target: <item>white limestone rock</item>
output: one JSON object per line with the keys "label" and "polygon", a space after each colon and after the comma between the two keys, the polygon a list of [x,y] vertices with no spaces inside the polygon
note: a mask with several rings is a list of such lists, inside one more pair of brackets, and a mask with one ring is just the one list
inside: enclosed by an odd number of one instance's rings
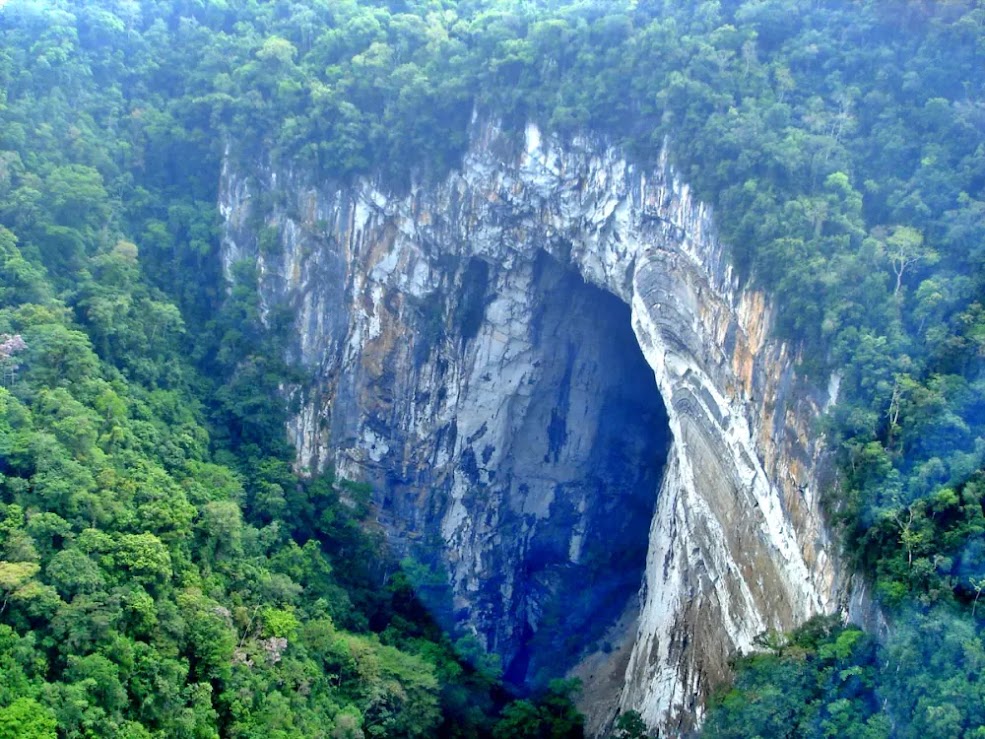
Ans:
{"label": "white limestone rock", "polygon": [[[837,610],[845,587],[819,510],[818,489],[825,451],[810,426],[830,398],[797,380],[793,348],[768,337],[772,307],[764,295],[740,286],[716,237],[710,209],[695,199],[664,159],[654,171],[642,171],[606,142],[585,137],[562,143],[529,125],[519,146],[493,124],[476,121],[462,168],[436,186],[415,186],[408,195],[390,193],[368,179],[341,190],[311,182],[303,172],[223,168],[219,209],[225,219],[223,264],[250,257],[260,265],[263,305],[287,304],[296,316],[292,358],[316,373],[319,387],[303,397],[289,430],[302,468],[315,470],[331,464],[347,476],[374,481],[380,490],[381,518],[398,548],[435,531],[440,537],[461,625],[483,635],[489,648],[510,656],[521,651],[525,629],[537,629],[565,581],[564,567],[579,567],[592,536],[621,509],[623,499],[585,483],[603,455],[599,431],[618,398],[604,374],[626,371],[626,382],[641,382],[630,370],[594,367],[592,352],[612,352],[607,329],[568,327],[548,294],[553,288],[573,291],[571,271],[630,306],[631,326],[667,410],[673,444],[662,482],[622,472],[606,472],[605,484],[653,512],[635,635],[623,682],[607,716],[593,717],[597,731],[616,707],[639,710],[648,724],[676,733],[696,725],[710,690],[728,676],[728,658],[766,628],[789,629],[813,615]],[[256,187],[279,190],[283,204],[260,216],[282,234],[280,253],[259,255],[249,226]],[[521,570],[540,551],[561,552],[559,563],[527,594]],[[626,445],[643,450],[646,427],[626,425]],[[579,344],[563,363],[557,357],[572,342]],[[651,485],[642,497],[628,488]],[[622,537],[622,522],[607,533]],[[541,335],[545,320],[554,335]]]}

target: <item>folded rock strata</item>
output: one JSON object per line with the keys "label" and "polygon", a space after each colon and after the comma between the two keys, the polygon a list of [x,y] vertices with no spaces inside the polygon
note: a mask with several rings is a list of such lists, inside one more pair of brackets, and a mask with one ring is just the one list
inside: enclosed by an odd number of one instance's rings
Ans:
{"label": "folded rock strata", "polygon": [[[449,577],[452,605],[444,617],[479,636],[487,648],[503,656],[508,675],[522,681],[567,668],[593,646],[610,661],[607,684],[590,686],[592,726],[598,731],[618,710],[638,709],[649,725],[683,733],[699,723],[709,691],[729,675],[728,658],[767,628],[787,629],[839,606],[842,581],[818,506],[825,451],[811,424],[834,394],[806,386],[796,377],[793,349],[769,337],[772,306],[764,294],[739,284],[713,226],[712,215],[664,160],[654,170],[634,167],[618,149],[596,138],[555,141],[530,124],[520,142],[489,122],[475,121],[463,166],[438,184],[416,186],[403,195],[367,178],[344,188],[311,181],[309,174],[286,167],[236,165],[228,156],[220,182],[224,265],[250,259],[259,269],[262,310],[289,309],[293,317],[292,358],[316,377],[313,387],[294,391],[299,407],[288,428],[302,467],[314,471],[331,464],[341,476],[373,483],[377,517],[397,551],[438,561]],[[603,631],[622,615],[624,644],[603,643]]]}

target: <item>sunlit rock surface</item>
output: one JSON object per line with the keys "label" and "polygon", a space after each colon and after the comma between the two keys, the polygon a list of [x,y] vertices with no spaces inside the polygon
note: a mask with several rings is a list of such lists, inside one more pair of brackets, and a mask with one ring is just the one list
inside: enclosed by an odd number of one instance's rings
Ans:
{"label": "sunlit rock surface", "polygon": [[708,692],[728,674],[728,658],[766,628],[790,628],[814,614],[838,609],[841,587],[820,513],[817,494],[824,453],[811,424],[830,397],[797,382],[791,348],[768,338],[771,306],[762,294],[739,287],[713,229],[711,215],[665,163],[651,172],[630,165],[618,150],[598,140],[553,141],[532,126],[515,142],[493,125],[476,122],[463,168],[441,183],[394,196],[382,183],[364,180],[342,190],[312,181],[304,171],[225,165],[221,188],[225,263],[256,261],[264,310],[290,308],[294,317],[294,359],[312,371],[318,382],[296,398],[300,406],[289,428],[303,467],[313,470],[332,464],[342,476],[375,483],[378,519],[399,551],[438,558],[448,570],[453,600],[450,619],[478,634],[518,681],[570,667],[577,655],[594,652],[582,665],[591,727],[598,731],[619,710],[638,709],[649,725],[680,733],[699,722]]}

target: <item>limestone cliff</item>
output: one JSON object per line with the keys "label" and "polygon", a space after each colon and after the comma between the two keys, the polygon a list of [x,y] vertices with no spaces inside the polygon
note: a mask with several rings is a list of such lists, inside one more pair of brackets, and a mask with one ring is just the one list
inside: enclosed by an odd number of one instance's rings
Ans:
{"label": "limestone cliff", "polygon": [[[256,260],[264,309],[286,305],[295,315],[292,358],[312,371],[318,382],[301,394],[290,430],[302,465],[312,470],[331,464],[345,477],[374,482],[378,517],[398,551],[439,560],[448,571],[454,603],[449,618],[480,636],[518,681],[565,668],[593,647],[617,679],[591,687],[593,726],[601,726],[619,706],[638,709],[648,723],[681,732],[700,720],[704,698],[728,672],[727,659],[767,628],[790,628],[815,613],[835,610],[839,584],[818,507],[817,490],[823,450],[810,426],[828,397],[803,386],[795,375],[791,348],[768,338],[771,306],[762,294],[740,287],[712,225],[711,215],[665,162],[651,171],[635,167],[615,148],[599,140],[554,141],[530,125],[518,143],[494,126],[476,122],[462,168],[440,183],[397,194],[368,179],[344,188],[327,186],[288,168],[224,166],[221,187],[224,261]],[[602,632],[621,615],[632,627],[626,644],[603,643]]]}

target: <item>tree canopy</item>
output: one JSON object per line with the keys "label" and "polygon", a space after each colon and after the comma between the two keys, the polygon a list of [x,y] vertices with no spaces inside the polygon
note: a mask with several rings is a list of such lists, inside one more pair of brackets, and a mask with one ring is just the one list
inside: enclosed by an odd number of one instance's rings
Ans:
{"label": "tree canopy", "polygon": [[985,399],[985,11],[978,2],[758,0],[270,0],[9,0],[0,7],[0,622],[0,731],[42,736],[216,736],[489,735],[498,720],[533,726],[555,710],[551,693],[499,713],[493,676],[458,659],[436,626],[398,617],[394,587],[381,590],[383,547],[339,500],[340,480],[295,477],[277,387],[307,380],[287,359],[277,315],[261,321],[254,276],[245,264],[227,286],[217,256],[216,184],[223,159],[247,166],[282,162],[340,183],[371,175],[395,190],[441,178],[460,161],[474,111],[519,132],[530,119],[560,138],[586,134],[619,144],[640,167],[654,164],[665,145],[677,170],[712,206],[738,275],[769,293],[778,309],[774,331],[796,348],[799,374],[818,384],[834,373],[840,397],[822,424],[841,471],[826,500],[850,561],[873,585],[891,628],[884,642],[833,627],[780,653],[743,662],[736,688],[711,714],[708,731],[770,733],[769,715],[783,715],[799,734],[858,732],[972,737],[980,724],[982,589],[985,582]]}

